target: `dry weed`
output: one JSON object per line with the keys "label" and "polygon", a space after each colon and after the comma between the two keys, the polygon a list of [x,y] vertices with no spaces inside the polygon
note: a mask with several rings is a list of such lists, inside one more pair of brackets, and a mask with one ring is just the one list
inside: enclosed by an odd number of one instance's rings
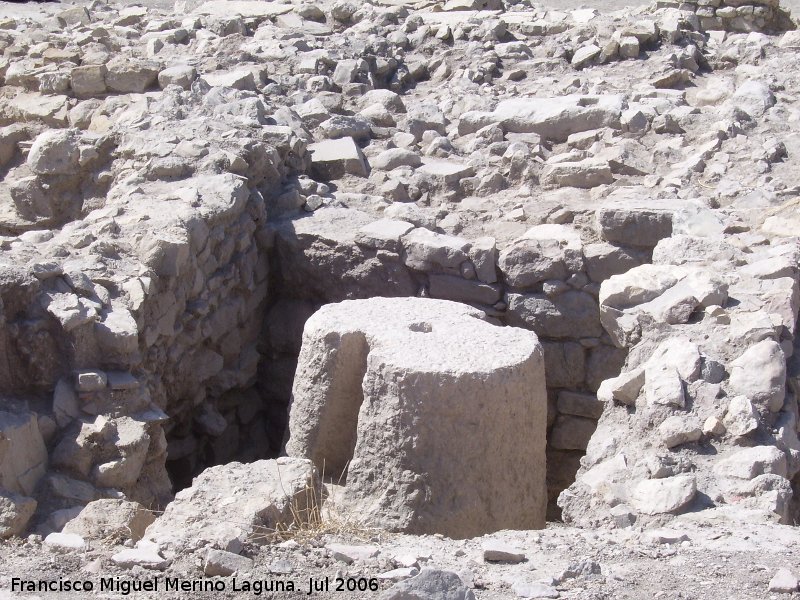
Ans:
{"label": "dry weed", "polygon": [[332,477],[326,480],[324,468],[318,486],[315,481],[308,482],[303,492],[293,497],[284,492],[289,499],[291,516],[289,522],[278,522],[273,530],[265,527],[258,528],[253,540],[258,543],[279,543],[290,539],[302,545],[312,545],[319,542],[323,536],[336,536],[344,539],[365,542],[373,541],[381,537],[382,530],[364,525],[358,520],[353,512],[338,504],[336,494],[330,492],[343,489],[341,475],[335,483]]}

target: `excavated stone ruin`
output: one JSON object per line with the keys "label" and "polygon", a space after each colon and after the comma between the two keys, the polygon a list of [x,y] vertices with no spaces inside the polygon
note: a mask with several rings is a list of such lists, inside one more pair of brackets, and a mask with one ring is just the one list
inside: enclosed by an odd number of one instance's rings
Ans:
{"label": "excavated stone ruin", "polygon": [[[800,304],[797,200],[797,31],[777,2],[670,2],[604,15],[592,10],[560,12],[521,2],[447,2],[440,11],[407,5],[334,3],[323,11],[304,3],[185,2],[175,14],[142,7],[76,6],[43,19],[1,18],[0,98],[0,537],[59,531],[90,502],[116,500],[168,512],[148,528],[149,541],[164,545],[173,534],[169,521],[190,523],[220,484],[239,486],[249,472],[232,461],[253,462],[268,500],[229,507],[246,528],[216,531],[210,545],[235,552],[252,531],[291,517],[274,479],[281,463],[292,475],[287,496],[296,498],[324,472],[346,476],[345,499],[370,521],[389,528],[470,536],[506,527],[542,527],[545,516],[584,526],[658,524],[687,511],[726,511],[796,523],[800,467],[795,332]],[[408,381],[426,392],[407,396],[391,386]]]}

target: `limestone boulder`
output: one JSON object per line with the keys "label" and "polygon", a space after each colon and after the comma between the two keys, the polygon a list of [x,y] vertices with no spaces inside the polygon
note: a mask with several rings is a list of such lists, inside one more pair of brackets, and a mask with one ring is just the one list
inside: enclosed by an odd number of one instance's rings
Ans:
{"label": "limestone boulder", "polygon": [[778,412],[783,406],[785,395],[786,367],[786,360],[779,344],[772,340],[764,340],[752,346],[730,364],[729,370],[730,374],[729,385],[734,392],[748,397],[755,405],[773,412]]}
{"label": "limestone boulder", "polygon": [[107,71],[105,78],[106,86],[112,91],[120,93],[142,93],[155,83],[159,74],[159,68],[158,64],[147,61],[136,60],[122,57],[113,59],[106,65]]}
{"label": "limestone boulder", "polygon": [[172,548],[177,551],[198,549],[205,546],[238,554],[245,542],[265,543],[278,525],[289,526],[294,522],[293,514],[307,513],[313,507],[309,504],[313,497],[322,498],[317,472],[309,460],[294,458],[280,458],[275,460],[261,460],[247,465],[235,462],[206,469],[195,479],[190,487],[180,491],[158,519],[147,528],[144,538],[164,547]]}
{"label": "limestone boulder", "polygon": [[582,188],[587,189],[613,183],[614,178],[610,167],[606,164],[590,160],[572,162],[564,162],[546,166],[539,181],[545,186]]}
{"label": "limestone boulder", "polygon": [[378,222],[366,213],[351,209],[324,207],[306,216],[286,218],[273,224],[277,254],[279,258],[286,294],[292,297],[310,297],[321,302],[334,302],[349,298],[376,296],[411,296],[417,289],[399,255],[388,250],[399,250],[399,239],[405,239],[414,232],[400,238],[402,230],[409,230],[408,226],[398,222]]}
{"label": "limestone boulder", "polygon": [[24,532],[27,525],[36,510],[37,504],[36,500],[32,498],[4,490],[0,487],[0,540],[6,539],[13,536],[20,535]]}
{"label": "limestone boulder", "polygon": [[599,308],[595,299],[585,292],[573,290],[550,298],[543,294],[507,294],[507,319],[510,325],[530,328],[539,334],[551,338],[599,337],[602,333],[599,317]]}
{"label": "limestone boulder", "polygon": [[87,540],[124,540],[129,539],[136,541],[142,538],[146,529],[155,519],[155,515],[138,503],[117,499],[102,499],[91,502],[74,518],[68,521],[61,532],[75,534]]}
{"label": "limestone boulder", "polygon": [[312,144],[307,148],[311,154],[311,170],[315,177],[325,180],[336,179],[340,178],[347,174],[363,177],[368,176],[369,170],[367,162],[361,150],[352,137],[342,137],[338,139],[331,139]]}
{"label": "limestone boulder", "polygon": [[77,172],[79,168],[80,149],[78,143],[78,137],[75,130],[51,130],[40,134],[34,142],[29,152],[27,162],[29,167],[34,173],[46,175],[69,175]]}
{"label": "limestone boulder", "polygon": [[583,267],[582,245],[579,234],[573,229],[564,225],[539,225],[530,229],[499,254],[498,266],[503,274],[507,284],[515,288],[526,288],[549,279],[566,279],[569,273],[579,271]]}
{"label": "limestone boulder", "polygon": [[631,493],[631,499],[634,507],[641,512],[650,515],[669,513],[677,513],[686,507],[694,498],[697,492],[695,476],[691,475],[680,475],[661,479],[644,480],[635,485]]}
{"label": "limestone boulder", "polygon": [[460,304],[441,300],[375,298],[324,306],[307,321],[294,385],[286,450],[289,455],[308,458],[329,475],[347,474],[343,503],[364,520],[393,530],[466,537],[506,528],[536,528],[544,526],[546,494],[544,482],[546,409],[543,352],[533,332],[490,324],[482,312]]}
{"label": "limestone boulder", "polygon": [[619,128],[624,102],[621,95],[595,96],[568,95],[556,98],[521,98],[501,101],[493,112],[466,112],[461,117],[458,128],[460,135],[472,133],[490,124],[499,123],[506,132],[519,133],[536,133],[545,138],[558,142],[565,142],[570,134],[607,127]]}
{"label": "limestone boulder", "polygon": [[24,495],[31,495],[46,471],[48,458],[47,450],[39,428],[36,414],[22,410],[10,410],[14,407],[8,406],[6,410],[0,410],[0,488]]}
{"label": "limestone boulder", "polygon": [[624,203],[611,203],[596,210],[596,220],[598,232],[605,241],[625,245],[652,248],[662,239],[669,237],[673,229],[672,213],[668,210],[648,208],[649,206]]}

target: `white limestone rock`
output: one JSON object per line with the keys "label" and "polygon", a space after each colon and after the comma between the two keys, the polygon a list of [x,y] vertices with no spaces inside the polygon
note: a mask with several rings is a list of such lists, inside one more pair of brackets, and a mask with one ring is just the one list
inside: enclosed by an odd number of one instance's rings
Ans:
{"label": "white limestone rock", "polygon": [[465,586],[459,575],[453,572],[425,568],[417,576],[398,583],[379,595],[379,600],[405,600],[427,598],[441,600],[476,600],[473,592]]}
{"label": "white limestone rock", "polygon": [[367,176],[369,172],[369,167],[361,150],[352,138],[344,137],[339,139],[323,141],[309,145],[308,149],[311,154],[311,164],[312,172],[315,176],[324,180],[338,179],[347,174],[363,177]]}
{"label": "white limestone rock", "polygon": [[0,488],[26,496],[32,495],[46,471],[48,462],[48,453],[40,432],[36,415],[30,412],[14,410],[14,406],[7,406],[8,410],[0,410]]}
{"label": "white limestone rock", "polygon": [[354,241],[358,244],[368,248],[381,249],[399,253],[401,249],[401,238],[415,228],[414,225],[406,221],[387,219],[383,219],[371,223],[361,228],[355,237]]}
{"label": "white limestone rock", "polygon": [[698,420],[694,417],[673,415],[662,422],[657,429],[659,436],[666,447],[671,449],[679,445],[698,441],[702,435],[702,429]]}
{"label": "white limestone rock", "polygon": [[685,408],[685,392],[682,381],[676,369],[670,366],[656,363],[645,367],[645,382],[644,386],[647,403],[655,405],[671,406],[677,408]]}
{"label": "white limestone rock", "polygon": [[216,576],[225,577],[240,573],[246,573],[252,570],[254,562],[252,559],[229,552],[216,549],[210,549],[207,554],[204,563],[203,572],[208,577],[214,577]]}
{"label": "white limestone rock", "polygon": [[369,545],[355,545],[337,544],[326,544],[326,548],[336,560],[351,564],[357,561],[364,561],[378,556],[380,551],[377,546]]}
{"label": "white limestone rock", "polygon": [[137,503],[125,500],[109,499],[102,499],[91,502],[84,507],[77,516],[66,523],[62,532],[79,535],[86,540],[122,540],[129,539],[136,541],[142,538],[146,529],[155,519],[155,515]]}
{"label": "white limestone rock", "polygon": [[722,422],[726,430],[734,437],[742,437],[747,435],[754,431],[758,428],[759,420],[758,413],[751,401],[745,396],[737,396],[730,399],[725,415]]}
{"label": "white limestone rock", "polygon": [[449,269],[458,270],[463,262],[468,261],[468,253],[470,246],[468,241],[459,237],[436,233],[424,228],[416,228],[401,238],[404,250],[404,262],[410,268],[421,271],[430,271],[438,269]]}
{"label": "white limestone rock", "polygon": [[780,568],[770,580],[768,586],[768,591],[771,592],[791,594],[797,591],[800,584],[800,580],[792,572],[784,568]]}
{"label": "white limestone rock", "polygon": [[783,406],[785,397],[786,361],[784,354],[779,344],[772,340],[764,340],[752,346],[730,364],[728,369],[730,373],[729,386],[735,393],[745,395],[757,406],[774,413],[779,411]]}
{"label": "white limestone rock", "polygon": [[145,538],[165,547],[173,548],[179,551],[196,549],[206,546],[239,554],[246,540],[267,541],[263,534],[274,529],[277,525],[290,526],[293,521],[292,509],[307,511],[312,489],[320,499],[319,480],[311,461],[297,458],[280,458],[276,460],[261,460],[249,464],[233,463],[209,468],[194,479],[192,486],[179,492],[158,519],[146,529]]}
{"label": "white limestone rock", "polygon": [[633,489],[631,493],[631,500],[634,507],[640,512],[650,515],[670,513],[676,514],[693,500],[696,494],[696,481],[694,475],[679,475],[662,479],[654,479],[641,481]]}
{"label": "white limestone rock", "polygon": [[138,567],[146,569],[162,571],[168,567],[171,561],[163,558],[159,545],[147,540],[140,540],[134,548],[126,549],[122,550],[111,556],[111,561],[116,565],[122,568],[131,569]]}
{"label": "white limestone rock", "polygon": [[28,154],[27,164],[34,173],[46,175],[70,175],[76,173],[80,169],[79,161],[80,157],[79,142],[76,130],[69,129],[46,131],[39,135],[34,142]]}
{"label": "white limestone rock", "polygon": [[732,478],[750,480],[760,475],[767,474],[773,474],[785,477],[787,473],[787,462],[785,453],[773,446],[758,446],[740,450],[714,463],[714,471],[720,476]]}
{"label": "white limestone rock", "polygon": [[22,535],[26,529],[27,525],[37,508],[37,501],[33,498],[5,490],[0,487],[0,541],[11,537]]}

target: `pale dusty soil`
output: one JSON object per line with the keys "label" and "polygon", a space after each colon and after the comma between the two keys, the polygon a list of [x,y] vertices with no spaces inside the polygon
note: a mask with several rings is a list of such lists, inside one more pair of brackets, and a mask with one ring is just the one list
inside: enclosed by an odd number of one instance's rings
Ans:
{"label": "pale dusty soil", "polygon": [[[294,593],[261,594],[262,598],[307,598],[308,577],[334,579],[337,575],[373,577],[392,568],[391,556],[403,548],[414,548],[432,557],[421,565],[457,571],[471,581],[478,600],[497,600],[516,597],[511,588],[512,582],[550,580],[572,564],[589,560],[599,564],[603,574],[569,579],[556,585],[561,598],[579,600],[675,598],[705,600],[745,600],[791,596],[768,593],[768,582],[778,568],[785,567],[797,572],[800,568],[800,530],[786,526],[734,523],[703,514],[695,520],[688,514],[672,523],[671,530],[687,536],[690,541],[679,544],[656,544],[634,528],[605,531],[586,531],[554,524],[539,532],[501,532],[492,536],[525,551],[528,560],[520,564],[488,564],[482,560],[481,547],[485,538],[461,541],[428,536],[419,537],[387,535],[375,541],[382,551],[378,558],[349,566],[326,556],[326,550],[307,546],[294,550],[253,546],[248,550],[257,563],[254,572],[239,579],[275,579],[270,570],[291,568],[289,577],[300,590]],[[9,594],[10,576],[34,579],[66,577],[80,579],[119,576],[124,579],[162,577],[201,578],[200,556],[181,556],[162,574],[135,569],[127,572],[113,567],[108,558],[116,549],[95,544],[88,551],[70,555],[56,555],[37,543],[14,542],[0,545],[0,600],[27,596]],[[231,591],[232,581],[227,579],[227,592],[197,594],[179,593],[139,594],[128,596],[139,598],[239,598],[254,597],[251,593]],[[379,592],[313,594],[314,598],[378,598]],[[122,598],[109,594],[47,594],[43,598]],[[88,574],[82,569],[97,558],[101,560],[98,574]],[[381,583],[381,589],[389,588],[389,583]]]}

